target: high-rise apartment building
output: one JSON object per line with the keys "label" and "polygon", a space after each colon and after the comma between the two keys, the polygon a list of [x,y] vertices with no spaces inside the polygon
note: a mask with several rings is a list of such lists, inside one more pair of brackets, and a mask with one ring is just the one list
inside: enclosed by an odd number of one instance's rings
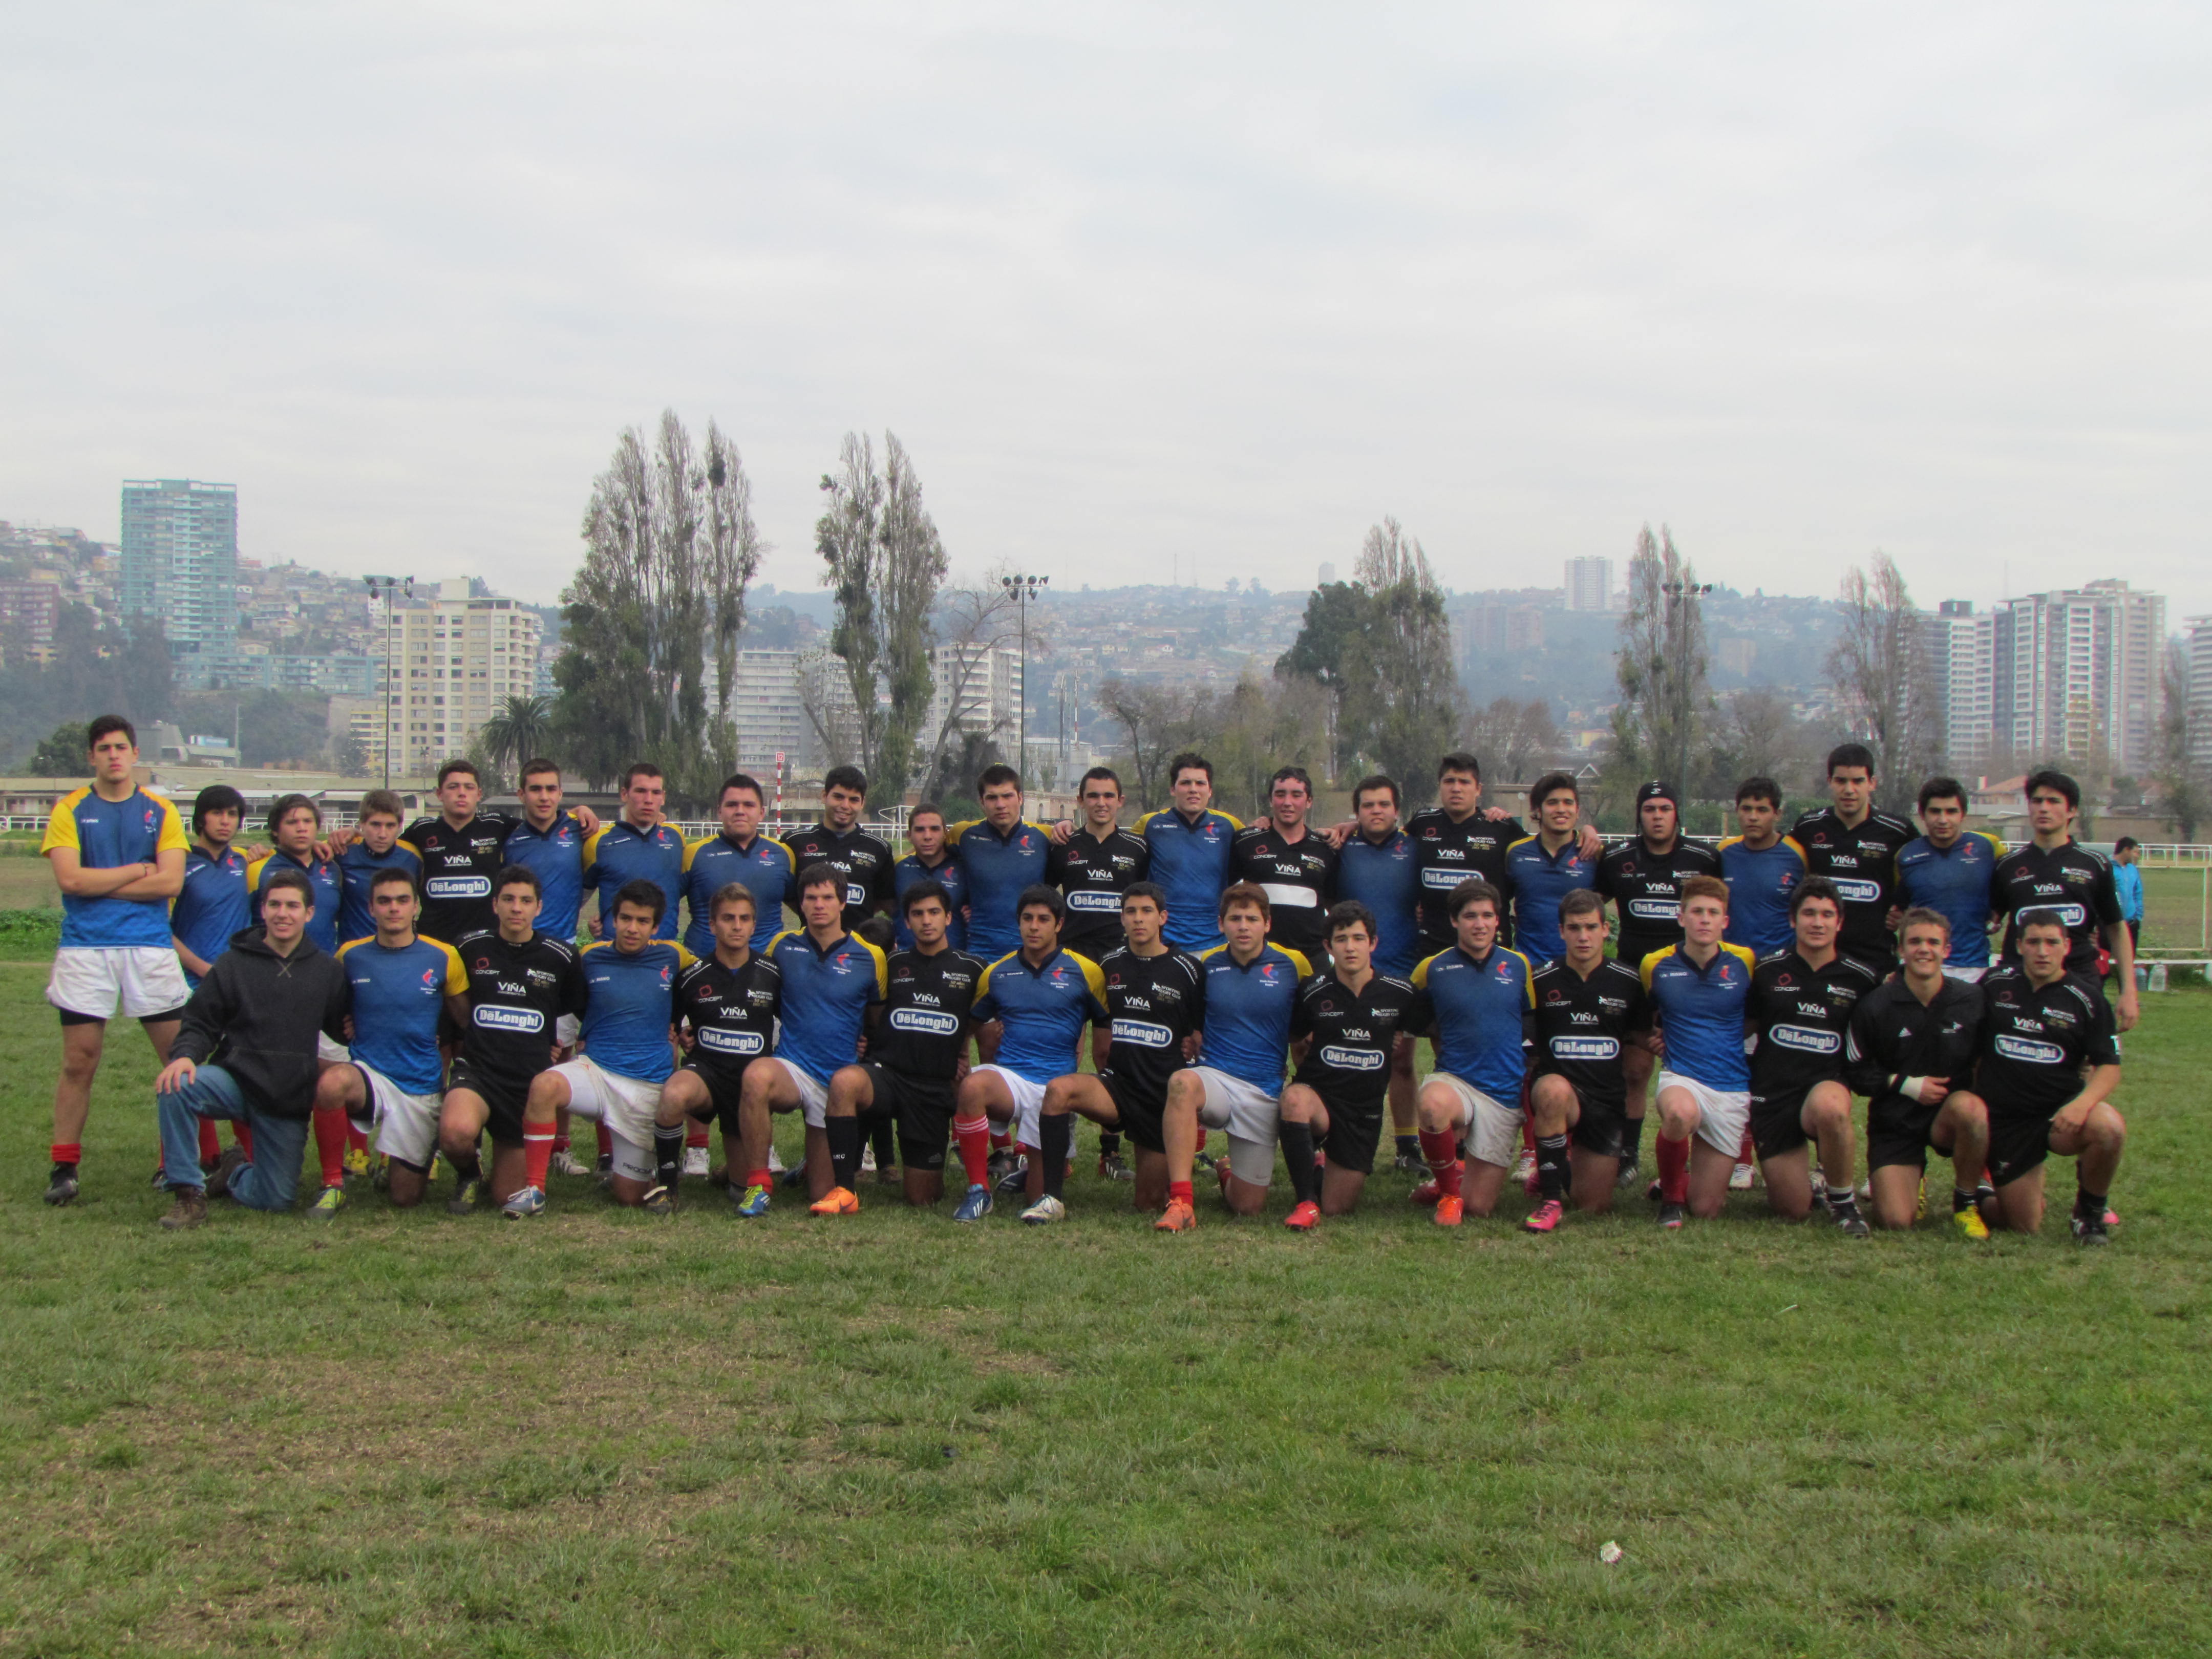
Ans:
{"label": "high-rise apartment building", "polygon": [[2115,773],[2142,772],[2152,763],[2160,711],[2166,600],[2163,596],[2131,590],[2124,580],[2106,578],[2075,589],[2032,595],[2006,602],[1993,617],[1991,720],[1995,742],[2009,744],[2015,757],[2082,762],[2101,757]]}
{"label": "high-rise apartment building", "polygon": [[945,644],[932,648],[932,670],[934,684],[928,717],[919,740],[926,751],[933,746],[949,716],[956,731],[999,736],[1004,750],[1012,752],[1022,694],[1023,669],[1021,653],[1018,647]]}
{"label": "high-rise apartment building", "polygon": [[[445,757],[467,751],[482,726],[509,695],[531,695],[536,689],[541,620],[536,612],[513,599],[471,596],[468,580],[416,583],[411,597],[398,599],[388,625],[394,654],[388,669],[391,749],[395,771],[417,773],[431,770]],[[382,606],[372,601],[380,646],[386,635]]]}
{"label": "high-rise apartment building", "polygon": [[127,623],[148,618],[159,622],[184,683],[203,685],[224,672],[235,649],[238,627],[236,487],[232,484],[168,479],[125,481],[122,487],[120,586],[121,610]]}
{"label": "high-rise apartment building", "polygon": [[1933,677],[1942,704],[1946,764],[1958,773],[1978,770],[1990,759],[1994,726],[1994,659],[1996,617],[1993,613],[1975,613],[1971,600],[1944,600],[1927,623],[1927,638]]}
{"label": "high-rise apartment building", "polygon": [[1612,602],[1613,560],[1597,556],[1578,556],[1565,561],[1565,609],[1570,611],[1602,612],[1609,609]]}

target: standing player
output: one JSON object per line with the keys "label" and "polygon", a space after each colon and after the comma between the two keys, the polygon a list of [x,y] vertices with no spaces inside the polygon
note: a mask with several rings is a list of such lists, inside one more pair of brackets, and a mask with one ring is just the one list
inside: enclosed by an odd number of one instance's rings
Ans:
{"label": "standing player", "polygon": [[[243,816],[244,798],[229,785],[216,784],[203,789],[195,800],[191,821],[193,841],[187,851],[181,889],[171,908],[169,927],[187,988],[195,991],[234,938],[251,925],[252,910],[247,887],[247,861],[232,845]],[[220,1148],[213,1119],[200,1121],[200,1157],[204,1170],[216,1164]],[[240,1119],[236,1132],[251,1157],[250,1135]]]}
{"label": "standing player", "polygon": [[2145,913],[2145,895],[2142,873],[2139,867],[2140,843],[2132,836],[2122,836],[2114,844],[2112,860],[2116,892],[2130,941],[2132,957],[2141,957],[2140,933]]}
{"label": "standing player", "polygon": [[64,1206],[78,1197],[82,1137],[108,1020],[118,1012],[139,1021],[159,1060],[167,1067],[187,993],[171,927],[170,903],[182,888],[188,850],[184,827],[172,802],[139,790],[131,775],[138,759],[134,729],[121,715],[96,716],[87,727],[91,781],[58,801],[40,845],[63,897],[63,933],[46,994],[62,1024],[63,1061],[54,1090],[52,1169],[45,1201]]}
{"label": "standing player", "polygon": [[1747,948],[1724,942],[1729,889],[1717,876],[1687,877],[1680,891],[1683,942],[1644,957],[1639,970],[1664,1047],[1657,1096],[1662,1124],[1656,1150],[1661,1190],[1660,1225],[1679,1229],[1686,1212],[1703,1218],[1719,1215],[1748,1123],[1750,1075],[1743,1047],[1753,960]]}
{"label": "standing player", "polygon": [[349,983],[352,1033],[347,1061],[324,1068],[315,1093],[316,1138],[323,1165],[323,1190],[309,1213],[326,1220],[345,1204],[343,1125],[349,1121],[364,1136],[373,1130],[390,1170],[390,1197],[396,1207],[411,1207],[421,1201],[437,1149],[443,1105],[444,1063],[438,1040],[441,1012],[466,1029],[469,981],[453,947],[415,932],[419,902],[413,872],[393,866],[371,877],[370,902],[374,933],[342,946],[337,957]]}
{"label": "standing player", "polygon": [[1184,752],[1172,758],[1169,769],[1171,808],[1146,813],[1133,828],[1146,845],[1151,859],[1150,878],[1168,893],[1168,942],[1175,948],[1196,955],[1223,943],[1216,916],[1219,896],[1229,884],[1233,839],[1243,825],[1234,817],[1212,808],[1212,769],[1210,761],[1194,752]]}
{"label": "standing player", "polygon": [[732,881],[744,884],[754,896],[755,932],[748,942],[750,951],[761,951],[781,928],[793,871],[790,850],[781,842],[760,834],[765,808],[759,783],[741,772],[726,778],[718,795],[719,834],[685,846],[683,865],[690,921],[684,939],[689,951],[702,959],[717,948],[711,909],[723,889]]}
{"label": "standing player", "polygon": [[2076,1241],[2086,1247],[2108,1243],[2107,1196],[2122,1156],[2126,1125],[2109,1098],[2120,1079],[2120,1051],[2112,1010],[2094,981],[2066,969],[2072,931],[2064,915],[2048,907],[2027,909],[2014,919],[2020,961],[1995,969],[1984,981],[1984,1019],[1974,1088],[1988,1109],[1990,1170],[2000,1224],[2020,1232],[2040,1230],[2045,1204],[2044,1163],[2051,1153],[2078,1158],[2078,1192],[2069,1224]]}
{"label": "standing player", "polygon": [[1023,938],[1016,910],[1031,888],[1052,880],[1058,870],[1048,831],[1023,819],[1024,795],[1018,775],[1010,766],[994,763],[979,775],[976,789],[985,817],[954,824],[948,832],[951,851],[958,862],[968,907],[966,948],[988,963],[1020,948]]}
{"label": "standing player", "polygon": [[784,838],[795,869],[801,872],[824,863],[839,874],[844,882],[842,928],[854,933],[869,916],[888,909],[893,895],[894,854],[887,842],[858,827],[866,796],[866,779],[857,768],[847,765],[831,768],[823,779],[823,819],[812,827]]}
{"label": "standing player", "polygon": [[1878,982],[1866,965],[1839,955],[1835,945],[1843,920],[1840,897],[1826,878],[1808,877],[1792,897],[1793,946],[1755,963],[1747,1018],[1754,1043],[1750,1068],[1749,1128],[1773,1210],[1790,1220],[1805,1219],[1815,1200],[1807,1145],[1817,1142],[1827,1209],[1837,1227],[1849,1237],[1865,1237],[1870,1230],[1858,1210],[1851,1182],[1855,1153],[1850,1088],[1844,1080],[1845,1040],[1856,1006]]}
{"label": "standing player", "polygon": [[1540,1201],[1524,1224],[1528,1231],[1552,1232],[1561,1224],[1565,1197],[1584,1212],[1602,1213],[1612,1205],[1626,1126],[1625,1052],[1632,1046],[1649,1047],[1649,1001],[1636,967],[1603,955],[1607,933],[1602,898],[1587,888],[1569,890],[1558,903],[1564,953],[1532,974],[1533,1079],[1529,1094]]}
{"label": "standing player", "polygon": [[586,1000],[581,1023],[585,1054],[550,1067],[532,1079],[527,1097],[523,1135],[526,1184],[501,1206],[509,1219],[537,1216],[546,1207],[545,1182],[559,1109],[605,1124],[613,1135],[612,1193],[618,1202],[665,1214],[673,1204],[658,1181],[655,1130],[662,1090],[673,1068],[672,1042],[675,981],[693,959],[679,943],[659,937],[667,900],[656,883],[639,879],[614,894],[610,938],[586,945],[580,960]]}
{"label": "standing player", "polygon": [[[1296,1203],[1285,1224],[1297,1231],[1311,1231],[1323,1215],[1345,1215],[1354,1208],[1372,1169],[1382,1127],[1390,1060],[1401,1030],[1427,1023],[1410,981],[1376,972],[1371,958],[1377,927],[1372,913],[1358,901],[1343,901],[1327,912],[1325,939],[1333,970],[1306,980],[1293,1006],[1291,1036],[1297,1060],[1294,1078],[1281,1095],[1279,1133]],[[1316,1164],[1316,1146],[1328,1160],[1325,1171]]]}
{"label": "standing player", "polygon": [[[1497,889],[1504,879],[1505,850],[1528,833],[1516,818],[1482,809],[1480,763],[1472,753],[1456,751],[1442,757],[1437,773],[1437,805],[1414,813],[1406,826],[1419,851],[1423,891],[1421,954],[1425,957],[1450,949],[1458,935],[1452,909],[1452,896],[1468,879],[1480,879]],[[1598,848],[1594,833],[1584,841],[1584,850],[1595,856]]]}
{"label": "standing player", "polygon": [[524,1140],[527,1100],[532,1083],[559,1055],[559,1024],[583,1012],[586,990],[572,939],[541,930],[543,883],[534,868],[519,864],[506,867],[495,879],[495,928],[466,935],[454,945],[466,981],[468,1012],[461,1021],[462,1037],[449,1071],[439,1124],[439,1148],[457,1173],[449,1212],[464,1215],[476,1209],[486,1188],[480,1162],[479,1141],[488,1130],[494,1149],[489,1194],[501,1206],[528,1182]]}
{"label": "standing player", "polygon": [[1183,1232],[1196,1228],[1192,1175],[1200,1127],[1225,1129],[1229,1143],[1228,1170],[1221,1176],[1224,1200],[1236,1215],[1257,1214],[1271,1181],[1279,1128],[1279,1097],[1293,1012],[1299,988],[1312,972],[1304,957],[1268,941],[1268,900],[1258,887],[1239,883],[1220,894],[1216,918],[1226,942],[1200,957],[1203,983],[1203,1063],[1176,1072],[1170,1079],[1163,1127],[1169,1171],[1169,1202],[1157,1230]]}
{"label": "standing player", "polygon": [[483,791],[477,766],[466,758],[454,757],[442,763],[437,775],[438,816],[419,818],[407,827],[402,838],[422,860],[422,911],[419,926],[433,938],[447,940],[496,927],[492,903],[494,878],[507,861],[502,846],[514,824],[512,818],[480,811]]}
{"label": "standing player", "polygon": [[397,793],[381,789],[367,792],[362,799],[358,817],[359,837],[346,843],[335,857],[343,891],[338,932],[340,944],[370,936],[376,931],[370,908],[370,882],[375,872],[386,868],[404,868],[420,883],[422,863],[417,852],[400,838],[404,809]]}
{"label": "standing player", "polygon": [[[1365,904],[1379,929],[1371,959],[1377,973],[1408,980],[1417,960],[1420,933],[1420,868],[1416,844],[1399,823],[1401,793],[1393,780],[1378,773],[1359,781],[1353,790],[1354,828],[1340,848],[1336,888],[1340,898]],[[1401,1030],[1393,1047],[1389,1095],[1395,1146],[1395,1168],[1410,1172],[1421,1169],[1413,1101],[1413,1036]]]}
{"label": "standing player", "polygon": [[1868,1097],[1868,1160],[1874,1216],[1887,1228],[1910,1228],[1917,1216],[1929,1147],[1951,1158],[1954,1165],[1953,1220],[1966,1238],[1984,1241],[1990,1233],[1977,1201],[1990,1146],[1987,1109],[1970,1088],[1981,1031],[1984,997],[1977,984],[1965,981],[1948,970],[1950,922],[1936,910],[1917,908],[1905,913],[1899,931],[1904,962],[1901,973],[1861,996],[1847,1033],[1845,1079],[1855,1091]]}
{"label": "standing player", "polygon": [[1938,776],[1923,782],[1917,800],[1924,832],[1901,848],[1896,856],[1896,903],[1934,911],[1947,921],[1950,955],[1943,971],[1970,984],[1978,982],[1990,961],[1988,933],[1995,903],[1996,881],[2005,847],[1988,832],[1966,830],[1966,797],[1964,787],[1953,778]]}
{"label": "standing player", "polygon": [[1094,1075],[1074,1073],[1056,1078],[1047,1089],[1042,1110],[1046,1119],[1073,1112],[1100,1124],[1103,1135],[1127,1133],[1135,1150],[1133,1200],[1139,1212],[1158,1212],[1168,1202],[1169,1192],[1164,1121],[1170,1079],[1187,1062],[1203,1019],[1204,971],[1196,959],[1166,945],[1163,932],[1167,915],[1164,889],[1149,881],[1133,884],[1122,896],[1121,924],[1126,943],[1099,964],[1110,1024],[1103,1054],[1094,1034]]}
{"label": "standing player", "polygon": [[599,914],[588,924],[594,937],[605,938],[605,920],[614,899],[629,883],[646,879],[659,888],[665,901],[659,937],[672,939],[679,937],[678,909],[685,890],[686,848],[679,832],[663,820],[666,787],[660,769],[648,762],[635,762],[626,769],[620,795],[621,809],[616,819],[589,836],[583,850],[583,883],[586,892],[598,895]]}
{"label": "standing player", "polygon": [[1079,787],[1083,820],[1059,847],[1058,883],[1067,908],[1061,939],[1062,947],[1098,963],[1125,943],[1121,921],[1122,897],[1133,884],[1149,880],[1151,854],[1144,839],[1118,826],[1124,796],[1115,772],[1098,765],[1085,772]]}
{"label": "standing player", "polygon": [[1722,876],[1730,888],[1728,942],[1744,945],[1757,957],[1790,948],[1795,938],[1790,899],[1808,870],[1803,849],[1792,837],[1781,834],[1778,826],[1783,798],[1779,785],[1769,776],[1753,776],[1737,785],[1735,805],[1740,833],[1722,840],[1717,849]]}
{"label": "standing player", "polygon": [[2052,909],[2065,926],[2069,938],[2064,971],[2094,983],[2097,976],[2099,938],[2111,952],[2118,988],[2116,1013],[2118,1031],[2132,1030],[2140,1015],[2133,967],[2133,939],[2124,922],[2109,862],[2074,839],[2071,830],[2080,801],[2079,786],[2066,774],[2046,769],[2030,775],[2025,784],[2033,842],[2000,860],[1995,908],[2007,919],[2003,960],[2015,964],[2025,958],[2018,937],[2021,917],[2034,908]]}
{"label": "standing player", "polygon": [[1270,900],[1272,941],[1316,961],[1327,945],[1324,925],[1328,907],[1334,901],[1339,854],[1328,837],[1308,828],[1307,818],[1313,801],[1310,777],[1301,766],[1279,768],[1271,779],[1267,820],[1244,827],[1233,839],[1230,872],[1232,881],[1257,884]]}
{"label": "standing player", "polygon": [[1529,801],[1539,827],[1536,834],[1513,842],[1507,849],[1500,888],[1511,902],[1514,939],[1534,967],[1559,959],[1565,949],[1560,919],[1560,905],[1570,893],[1594,888],[1599,860],[1583,850],[1577,826],[1579,817],[1578,787],[1571,775],[1555,771],[1540,778],[1529,791]]}
{"label": "standing player", "polygon": [[275,850],[249,864],[247,876],[249,895],[258,921],[259,896],[268,878],[284,868],[295,869],[308,878],[315,905],[308,926],[319,949],[334,956],[338,949],[344,886],[336,861],[319,854],[317,845],[322,832],[321,808],[306,794],[295,793],[280,797],[270,808],[266,823]]}
{"label": "standing player", "polygon": [[1842,953],[1864,962],[1882,980],[1897,966],[1889,920],[1894,902],[1896,853],[1914,837],[1912,829],[1903,820],[1873,807],[1877,784],[1871,752],[1863,745],[1847,742],[1829,751],[1826,766],[1831,803],[1802,814],[1790,834],[1804,853],[1808,873],[1826,876],[1834,882],[1843,900],[1844,921],[1839,944]]}
{"label": "standing player", "polygon": [[733,879],[706,902],[712,931],[712,948],[684,970],[677,985],[674,1010],[686,1056],[664,1085],[655,1122],[656,1178],[672,1206],[686,1163],[687,1128],[720,1122],[726,1167],[744,1168],[742,1104],[744,1078],[753,1062],[770,1052],[781,1006],[781,973],[775,963],[750,945],[757,933],[757,900],[749,885]]}
{"label": "standing player", "polygon": [[914,940],[905,908],[905,896],[916,884],[933,881],[944,888],[951,919],[945,942],[953,949],[965,951],[965,890],[959,864],[947,848],[948,826],[942,810],[933,803],[918,804],[908,815],[908,834],[912,853],[895,864],[892,880],[896,922],[895,944],[901,951],[912,948]]}
{"label": "standing player", "polygon": [[[502,850],[507,863],[529,867],[539,876],[541,904],[535,929],[574,945],[583,896],[583,848],[589,833],[579,817],[564,809],[561,771],[556,763],[539,757],[524,763],[519,777],[524,816],[509,829]],[[564,1043],[574,1041],[573,1030],[563,1039]]]}
{"label": "standing player", "polygon": [[[1524,1023],[1533,1006],[1533,978],[1527,957],[1498,942],[1504,902],[1498,889],[1487,881],[1469,878],[1450,896],[1456,938],[1452,947],[1419,963],[1411,983],[1425,996],[1438,1068],[1421,1083],[1418,1101],[1422,1146],[1434,1183],[1437,1225],[1458,1226],[1468,1208],[1481,1218],[1492,1213],[1522,1136]],[[1460,1166],[1456,1148],[1464,1140],[1468,1167]]]}

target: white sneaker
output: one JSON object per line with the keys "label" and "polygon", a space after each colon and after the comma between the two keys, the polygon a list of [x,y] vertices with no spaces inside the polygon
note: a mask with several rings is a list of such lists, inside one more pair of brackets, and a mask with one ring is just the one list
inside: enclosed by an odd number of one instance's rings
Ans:
{"label": "white sneaker", "polygon": [[1032,1224],[1043,1224],[1063,1219],[1067,1212],[1060,1199],[1047,1194],[1021,1212],[1019,1218],[1023,1222]]}
{"label": "white sneaker", "polygon": [[709,1171],[710,1166],[709,1149],[702,1146],[686,1147],[684,1163],[684,1174],[687,1176],[704,1177]]}
{"label": "white sneaker", "polygon": [[577,1158],[570,1150],[563,1148],[554,1152],[549,1159],[548,1168],[550,1173],[568,1176],[587,1176],[592,1173],[592,1168]]}
{"label": "white sneaker", "polygon": [[784,1172],[785,1167],[773,1143],[769,1148],[767,1168],[773,1174],[781,1174]]}
{"label": "white sneaker", "polygon": [[1534,1176],[1535,1170],[1534,1154],[1524,1148],[1518,1157],[1509,1178],[1510,1183],[1516,1186],[1525,1185]]}
{"label": "white sneaker", "polygon": [[1749,1191],[1753,1184],[1753,1170],[1751,1164],[1740,1162],[1734,1166],[1728,1184],[1729,1191]]}
{"label": "white sneaker", "polygon": [[[1857,1188],[1858,1200],[1863,1204],[1870,1205],[1872,1194],[1870,1178],[1862,1182]],[[1922,1194],[1924,1200],[1924,1181]]]}
{"label": "white sneaker", "polygon": [[877,1168],[872,1144],[872,1142],[863,1146],[859,1169],[860,1174],[873,1174]]}

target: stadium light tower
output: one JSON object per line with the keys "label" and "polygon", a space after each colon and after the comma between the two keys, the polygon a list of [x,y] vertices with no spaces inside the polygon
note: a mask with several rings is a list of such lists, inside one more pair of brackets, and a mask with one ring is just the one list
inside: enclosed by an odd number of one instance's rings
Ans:
{"label": "stadium light tower", "polygon": [[1020,684],[1018,697],[1018,738],[1016,765],[1017,773],[1024,775],[1024,788],[1027,789],[1025,741],[1027,647],[1026,607],[1049,583],[1048,576],[1012,574],[1001,577],[1002,588],[1017,601],[1019,616],[1020,648]]}
{"label": "stadium light tower", "polygon": [[369,574],[363,579],[373,602],[380,599],[385,608],[386,628],[386,653],[385,674],[382,753],[383,787],[388,791],[391,786],[392,753],[394,740],[392,725],[392,687],[398,671],[393,642],[394,592],[410,600],[415,579]]}

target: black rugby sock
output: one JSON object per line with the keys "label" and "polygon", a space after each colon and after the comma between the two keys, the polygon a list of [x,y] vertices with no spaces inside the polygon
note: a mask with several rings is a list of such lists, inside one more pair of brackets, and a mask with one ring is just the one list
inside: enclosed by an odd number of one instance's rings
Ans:
{"label": "black rugby sock", "polygon": [[1645,1118],[1638,1117],[1627,1120],[1625,1126],[1623,1158],[1631,1165],[1640,1164]]}
{"label": "black rugby sock", "polygon": [[1118,1132],[1111,1129],[1104,1129],[1100,1132],[1099,1149],[1101,1158],[1116,1156],[1121,1152],[1121,1137]]}
{"label": "black rugby sock", "polygon": [[896,1170],[897,1161],[895,1138],[895,1121],[890,1113],[885,1110],[871,1120],[870,1141],[878,1174]]}
{"label": "black rugby sock", "polygon": [[2101,1220],[2108,1208],[2107,1195],[2100,1194],[2093,1194],[2084,1188],[2077,1189],[2075,1213]]}
{"label": "black rugby sock", "polygon": [[672,1127],[654,1126],[654,1146],[657,1179],[659,1185],[674,1193],[680,1180],[685,1152],[686,1130],[682,1124]]}
{"label": "black rugby sock", "polygon": [[1557,1136],[1536,1138],[1536,1166],[1541,1196],[1547,1200],[1562,1200],[1566,1191],[1569,1137],[1564,1133]]}
{"label": "black rugby sock", "polygon": [[1042,1184],[1044,1195],[1057,1199],[1062,1196],[1072,1138],[1073,1121],[1069,1114],[1045,1114],[1041,1117],[1039,1155],[1042,1161]]}
{"label": "black rugby sock", "polygon": [[1398,1156],[1403,1158],[1419,1158],[1420,1154],[1419,1138],[1415,1133],[1395,1133],[1395,1152]]}
{"label": "black rugby sock", "polygon": [[825,1119],[825,1132],[829,1143],[834,1186],[851,1190],[854,1183],[861,1143],[860,1120],[854,1115],[833,1116]]}
{"label": "black rugby sock", "polygon": [[1310,1124],[1283,1121],[1279,1123],[1279,1139],[1288,1170],[1295,1202],[1318,1202],[1321,1175],[1316,1164]]}

